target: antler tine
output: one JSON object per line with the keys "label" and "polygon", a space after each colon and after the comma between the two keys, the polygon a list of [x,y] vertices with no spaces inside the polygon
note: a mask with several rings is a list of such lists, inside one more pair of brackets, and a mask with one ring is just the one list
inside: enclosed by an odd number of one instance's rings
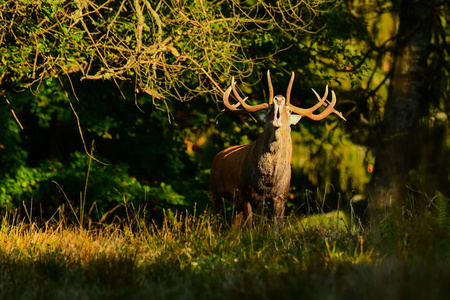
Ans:
{"label": "antler tine", "polygon": [[270,75],[270,70],[268,70],[267,73],[268,82],[269,90],[269,105],[272,105],[273,103],[273,99],[274,95],[273,88]]}
{"label": "antler tine", "polygon": [[[339,117],[345,121],[346,121],[346,119],[341,112],[338,111],[333,108],[332,111],[332,113],[334,113],[339,116]],[[323,106],[326,107],[329,105],[331,105],[330,101],[326,100]],[[320,97],[317,92],[313,89],[312,90],[315,94],[318,99],[320,99]],[[328,94],[328,86],[326,86],[326,91],[324,97],[326,98]],[[332,92],[333,94],[333,91]]]}
{"label": "antler tine", "polygon": [[[334,111],[334,106],[336,103],[336,97],[334,91],[331,91],[332,95],[332,100],[330,104],[324,111],[317,115],[314,115],[311,111],[311,114],[307,116],[313,120],[322,120]],[[326,100],[326,98],[325,97],[321,99],[320,98],[317,93],[313,90],[316,95],[320,101]]]}
{"label": "antler tine", "polygon": [[[335,114],[340,118],[345,121],[347,121],[347,120],[341,112],[336,110],[333,107],[333,111],[331,113]],[[324,104],[322,105],[326,107],[330,104],[331,104],[330,101],[326,100]]]}
{"label": "antler tine", "polygon": [[[245,102],[247,98],[243,99],[240,97],[235,87],[236,83],[233,76],[232,81],[230,86],[225,92],[223,97],[223,101],[225,106],[229,111],[240,114],[250,113],[258,111],[267,108],[269,104],[265,103],[253,106],[246,103]],[[229,99],[229,97],[232,90],[234,92],[233,93],[236,98],[236,99],[240,102],[234,105],[230,104]],[[243,105],[243,109],[237,109],[238,105]]]}
{"label": "antler tine", "polygon": [[346,121],[346,119],[343,115],[342,112],[341,112],[334,110],[333,109],[333,113],[334,113],[339,116],[339,117],[345,121]]}
{"label": "antler tine", "polygon": [[315,93],[319,100],[319,102],[310,108],[306,109],[300,108],[290,104],[291,111],[297,114],[305,116],[310,117],[314,111],[324,104],[326,100],[327,94],[328,96],[328,86],[326,86],[325,94],[323,98],[321,99],[319,95],[313,90],[314,94]]}
{"label": "antler tine", "polygon": [[235,83],[234,77],[232,77],[232,81],[231,85],[233,93],[236,98],[243,106],[245,108],[250,107],[245,102],[248,98],[249,97],[245,97],[243,100],[240,96],[237,91],[235,85],[236,87],[236,81]]}
{"label": "antler tine", "polygon": [[293,71],[292,74],[287,90],[286,95],[286,104],[289,105],[290,105],[290,96],[294,80],[295,76],[295,74]]}
{"label": "antler tine", "polygon": [[[336,114],[338,116],[345,121],[346,121],[346,119],[343,115],[342,112],[336,111],[338,110],[333,109],[332,113]],[[323,106],[326,107],[329,105],[330,105],[330,101],[326,100]]]}
{"label": "antler tine", "polygon": [[234,81],[234,76],[232,79],[232,89],[235,96],[238,101],[242,104],[243,108],[243,110],[247,112],[248,113],[256,112],[267,108],[269,105],[268,103],[264,103],[257,105],[249,105],[245,102],[247,99],[247,97],[244,99],[241,98],[237,91],[235,86],[236,84]]}
{"label": "antler tine", "polygon": [[[332,93],[332,99],[330,104],[327,99],[328,93],[328,84],[326,87],[324,96],[321,98],[317,92],[313,88],[312,90],[316,96],[319,102],[310,108],[308,109],[304,109],[291,105],[289,106],[294,113],[305,116],[313,120],[320,120],[332,113],[336,113],[340,117],[345,120],[341,113],[335,110],[334,107],[336,103],[336,96],[333,90]],[[323,112],[316,115],[312,113],[322,105],[327,107]]]}
{"label": "antler tine", "polygon": [[[333,113],[339,116],[342,120],[347,121],[346,117],[345,119],[341,112],[336,110],[333,107],[332,113]],[[331,104],[327,99],[323,105],[324,106],[326,107]],[[324,97],[326,98],[328,95],[328,85],[327,85]],[[315,94],[316,94],[317,99],[320,99],[320,97],[314,89],[312,89],[314,93]]]}
{"label": "antler tine", "polygon": [[[232,79],[232,82],[230,86],[225,92],[223,96],[223,102],[227,110],[232,112],[241,113],[246,113],[245,110],[239,109],[236,108],[242,103],[238,103],[233,105],[229,102],[229,96],[232,90],[233,85],[235,84],[234,80],[234,76]],[[223,114],[223,110],[220,114],[221,115]]]}

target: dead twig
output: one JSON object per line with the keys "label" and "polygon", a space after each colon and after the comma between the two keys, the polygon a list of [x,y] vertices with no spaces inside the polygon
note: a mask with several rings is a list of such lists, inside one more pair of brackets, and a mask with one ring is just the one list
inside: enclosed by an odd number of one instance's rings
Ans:
{"label": "dead twig", "polygon": [[[64,88],[64,92],[67,100],[76,119],[79,132],[84,148],[86,154],[93,160],[104,165],[109,166],[111,165],[104,162],[103,162],[96,158],[88,151],[85,141],[81,125],[80,119],[74,107],[66,90]],[[60,81],[61,86],[64,86],[62,80],[58,77],[59,83]]]}
{"label": "dead twig", "polygon": [[24,128],[20,121],[19,120],[10,102],[6,96],[5,94],[4,97],[7,103],[10,107],[11,112],[18,125],[19,125],[22,131]]}

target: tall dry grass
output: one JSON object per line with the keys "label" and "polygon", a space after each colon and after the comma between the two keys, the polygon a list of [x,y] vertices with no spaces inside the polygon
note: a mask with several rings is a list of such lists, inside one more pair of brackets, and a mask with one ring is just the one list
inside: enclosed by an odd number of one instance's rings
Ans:
{"label": "tall dry grass", "polygon": [[205,213],[198,215],[167,215],[162,224],[148,223],[136,214],[122,222],[99,226],[83,227],[63,219],[48,221],[41,226],[15,215],[2,216],[0,232],[0,299],[229,299],[233,297],[267,299],[279,298],[336,299],[447,299],[450,295],[449,236],[442,214],[429,214],[421,219],[406,218],[402,222],[386,219],[379,227],[382,234],[375,234],[352,223],[352,218],[344,212],[312,215],[300,218],[289,216],[283,229],[277,231],[269,221],[261,217],[253,229],[231,229],[215,216]]}

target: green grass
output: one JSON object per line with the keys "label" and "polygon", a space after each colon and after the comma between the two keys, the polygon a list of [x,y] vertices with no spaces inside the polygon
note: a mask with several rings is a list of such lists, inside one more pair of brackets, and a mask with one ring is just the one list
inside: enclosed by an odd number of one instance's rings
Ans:
{"label": "green grass", "polygon": [[403,218],[400,223],[386,219],[373,229],[360,231],[344,212],[303,217],[289,217],[283,229],[276,231],[270,221],[260,220],[254,229],[231,229],[221,224],[218,218],[206,215],[183,217],[167,217],[162,225],[146,224],[137,217],[120,224],[114,224],[89,230],[59,222],[47,222],[43,228],[18,220],[18,216],[4,215],[0,231],[0,299],[260,299],[450,299],[449,229],[440,225],[441,218],[428,214],[420,218]]}

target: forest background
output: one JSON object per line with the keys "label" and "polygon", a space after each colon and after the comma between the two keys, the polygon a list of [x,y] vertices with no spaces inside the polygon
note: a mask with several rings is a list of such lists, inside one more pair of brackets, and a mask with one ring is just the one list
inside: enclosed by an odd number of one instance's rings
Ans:
{"label": "forest background", "polygon": [[318,123],[304,118],[292,129],[293,149],[291,189],[287,201],[289,212],[296,214],[330,211],[340,207],[353,209],[359,200],[381,210],[413,203],[417,211],[433,207],[436,198],[447,200],[450,194],[449,73],[450,13],[448,1],[309,0],[305,1],[207,0],[191,1],[110,0],[106,1],[24,1],[1,0],[0,8],[0,204],[2,212],[31,208],[42,222],[65,206],[77,210],[75,215],[95,223],[105,221],[105,216],[121,218],[129,205],[146,211],[149,219],[160,221],[165,212],[202,210],[209,206],[209,172],[213,156],[226,147],[253,141],[263,128],[257,116],[236,116],[226,114],[215,120],[223,106],[220,99],[234,76],[242,93],[253,103],[267,101],[266,71],[270,69],[276,93],[284,94],[292,71],[296,74],[292,95],[295,106],[308,107],[315,103],[310,87],[322,92],[327,84],[337,95],[337,110],[344,112],[346,123],[334,116]]}

